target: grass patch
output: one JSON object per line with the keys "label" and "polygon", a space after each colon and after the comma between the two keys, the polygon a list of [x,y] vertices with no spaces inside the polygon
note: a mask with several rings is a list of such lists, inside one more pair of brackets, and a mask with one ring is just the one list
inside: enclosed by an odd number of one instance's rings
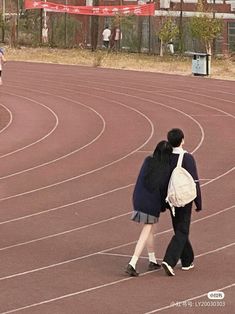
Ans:
{"label": "grass patch", "polygon": [[[63,64],[81,65],[99,67],[145,71],[158,72],[185,75],[192,75],[192,61],[190,57],[176,56],[167,56],[163,57],[152,55],[132,53],[119,53],[103,51],[99,51],[93,52],[89,50],[79,49],[64,49],[42,48],[25,48],[23,47],[19,49],[14,49],[6,48],[5,52],[7,60],[16,61],[24,61],[39,62]],[[235,80],[235,62],[229,59],[221,60],[213,58],[211,66],[211,77],[223,79]]]}

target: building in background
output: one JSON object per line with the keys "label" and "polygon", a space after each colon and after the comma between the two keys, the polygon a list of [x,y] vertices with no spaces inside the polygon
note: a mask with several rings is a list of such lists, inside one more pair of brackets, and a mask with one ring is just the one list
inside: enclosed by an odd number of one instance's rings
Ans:
{"label": "building in background", "polygon": [[[156,34],[161,21],[168,16],[172,16],[178,24],[185,28],[184,36],[185,46],[185,50],[193,50],[200,49],[195,42],[190,38],[190,34],[186,30],[187,20],[191,17],[197,14],[197,0],[160,0],[155,2],[155,13],[153,17],[127,17],[126,20],[120,20],[120,28],[123,34],[121,42],[121,47],[135,51],[149,51],[155,54],[159,52],[158,42]],[[47,12],[46,16],[47,20],[48,34],[48,45],[63,47],[90,47],[91,43],[91,36],[92,20],[91,16],[81,15],[70,15],[63,13]],[[14,30],[14,26],[19,35],[18,41],[20,45],[30,44],[30,42],[36,43],[42,40],[42,30],[44,23],[39,23],[42,16],[41,10],[35,10],[25,13],[23,6],[23,0],[0,0],[0,8],[7,22],[2,29],[2,38],[6,43],[10,42],[9,38]],[[204,0],[214,17],[223,19],[224,26],[222,35],[214,42],[214,52],[218,54],[226,54],[235,52],[235,0]],[[127,5],[147,2],[144,0],[138,1],[126,0],[49,0],[52,2],[60,4],[90,6],[94,4],[99,5]],[[102,30],[107,23],[111,28],[114,22],[114,17],[107,17],[101,16],[97,19],[98,35],[98,47],[102,45]],[[29,24],[29,18],[33,19],[32,27],[27,29],[25,25]],[[20,14],[20,18],[17,22],[17,10]],[[28,23],[19,21],[28,18]],[[173,44],[177,53],[177,42]],[[141,40],[141,46],[138,47],[138,40]],[[26,34],[26,32],[32,32],[32,34]]]}

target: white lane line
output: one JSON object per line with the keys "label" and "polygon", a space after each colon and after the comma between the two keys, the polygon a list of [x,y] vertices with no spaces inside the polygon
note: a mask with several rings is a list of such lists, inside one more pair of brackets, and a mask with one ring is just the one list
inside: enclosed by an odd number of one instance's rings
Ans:
{"label": "white lane line", "polygon": [[[204,139],[204,131],[199,122],[184,112],[182,111],[171,107],[160,103],[158,103],[156,104],[160,104],[162,106],[172,109],[181,113],[187,116],[197,123],[201,131],[202,135],[201,141],[200,142],[196,148],[194,149],[192,153],[194,153],[201,145]],[[52,185],[46,186],[35,190],[29,191],[15,195],[7,197],[2,199],[3,200],[15,197],[21,196],[27,194],[32,193],[36,191],[50,187],[56,185],[72,180],[77,178],[78,177],[73,177],[63,181],[59,182]],[[147,101],[149,102],[156,103],[150,100],[135,96],[130,96],[132,97]],[[213,107],[211,108],[217,111],[221,111],[220,109],[214,108]],[[207,105],[201,104],[199,105],[208,107]],[[92,88],[95,89],[101,90],[103,89],[96,88]],[[171,97],[173,98],[177,98],[181,99],[182,98],[176,97]],[[197,103],[192,101],[191,101],[187,100],[190,102]],[[229,115],[229,114],[223,111],[224,113]],[[71,91],[71,89],[67,89],[70,91]],[[122,93],[117,93],[119,94],[124,94]],[[126,106],[127,105],[121,104],[122,105]],[[93,171],[97,171],[96,169]],[[107,165],[103,166],[106,167],[106,166]],[[85,175],[87,174],[82,174]],[[66,90],[65,88],[64,90]],[[112,93],[114,93],[113,91]],[[114,92],[116,93],[118,92]],[[85,94],[87,94],[86,92]],[[125,93],[124,95],[126,95]],[[99,168],[98,170],[100,170]],[[89,175],[89,172],[88,173]]]}
{"label": "white lane line", "polygon": [[6,197],[0,199],[0,201],[2,201],[7,200],[26,195],[53,187],[69,182],[87,175],[97,172],[117,163],[127,158],[132,155],[147,144],[151,139],[154,133],[154,126],[152,122],[145,114],[138,110],[129,106],[124,104],[117,101],[112,101],[128,109],[137,113],[146,119],[150,125],[151,129],[150,135],[148,137],[141,145],[132,151],[125,155],[120,158],[119,158],[100,167],[91,170],[76,176],[70,177],[64,180],[45,186],[35,189],[27,191],[13,195]]}
{"label": "white lane line", "polygon": [[235,165],[234,167],[230,169],[224,173],[218,176],[213,179],[212,179],[209,181],[204,183],[202,186],[205,186],[211,183],[220,179],[231,172],[235,170]]}
{"label": "white lane line", "polygon": [[[210,83],[210,92],[215,92],[223,94],[231,95],[235,95],[235,93],[232,93],[221,89],[221,85],[215,83],[218,83],[214,81],[212,86]],[[26,75],[29,73],[34,73],[38,74],[36,75],[37,77],[39,72],[40,73],[46,77],[48,78],[51,74],[53,80],[54,76],[53,72],[49,71],[39,71],[24,69],[23,71]],[[172,81],[176,81],[174,77],[170,75],[168,77],[164,77],[164,80],[160,80],[162,81],[169,86],[171,86]],[[102,77],[102,83],[106,85],[111,82],[115,84],[117,83],[117,79],[106,78]],[[97,81],[93,81],[91,80],[95,77],[92,73],[88,73],[91,75],[86,75],[86,78],[90,80],[88,81],[91,83],[97,83]],[[223,88],[227,88],[231,91],[231,84],[224,84],[229,82],[231,81],[225,80],[221,80],[223,81]],[[63,77],[66,77],[74,79],[81,81],[74,73],[74,75],[68,74],[64,74]],[[203,90],[208,92],[208,87],[206,88],[201,86],[201,84],[197,84],[196,88],[198,89],[196,90]],[[190,85],[186,85],[185,86],[186,82],[181,80],[181,85],[184,84],[184,87],[192,90],[192,81]],[[138,82],[136,81],[131,82],[136,85],[138,84],[142,87],[138,79]],[[149,75],[142,75],[145,73],[141,72],[142,77],[144,76],[145,78]],[[151,87],[152,87],[156,89],[156,84],[155,86],[151,85],[147,85]],[[74,65],[72,65],[66,64],[66,66],[69,66],[74,67]],[[61,65],[55,64],[59,66],[64,66],[65,64],[59,64]],[[123,85],[119,86],[122,87],[126,87]],[[107,85],[110,86],[114,86],[112,85]],[[185,90],[180,90],[183,91],[187,91]],[[118,82],[120,83],[120,79]],[[161,87],[159,88],[163,88],[165,87]],[[166,86],[165,89],[167,89]],[[216,89],[213,88],[215,87]]]}
{"label": "white lane line", "polygon": [[9,108],[8,108],[3,104],[1,102],[0,106],[2,106],[9,114],[10,118],[8,122],[5,127],[0,130],[0,134],[4,132],[12,123],[13,119],[13,117],[12,113]]}
{"label": "white lane line", "polygon": [[[205,256],[212,253],[218,252],[226,248],[227,248],[231,247],[235,245],[235,242],[229,244],[213,250],[207,251],[206,253],[202,253],[195,256],[195,258],[196,258],[200,257]],[[133,255],[122,254],[114,253],[104,252],[100,252],[99,255],[116,256],[121,257],[125,257],[131,258],[132,256]],[[147,259],[149,258],[146,256],[141,256],[138,258]],[[156,257],[157,260],[162,260],[162,258]],[[176,264],[181,264],[180,261]]]}
{"label": "white lane line", "polygon": [[[192,152],[193,153],[197,151],[200,147],[204,139],[204,132],[203,128],[199,122],[190,115],[186,113],[187,112],[181,110],[165,104],[161,102],[154,101],[150,99],[145,98],[134,95],[132,95],[116,91],[112,91],[108,90],[109,94],[121,95],[132,98],[151,103],[155,105],[159,105],[161,106],[172,110],[178,112],[192,120],[199,128],[201,132],[201,139],[199,143]],[[65,88],[63,85],[63,90],[70,92],[70,93],[73,92],[73,94],[78,94],[89,95],[91,94],[81,91],[75,91],[71,89]],[[107,89],[100,88],[96,87],[91,87],[92,89],[104,92],[107,92]],[[126,89],[130,89],[136,91],[140,91],[140,89],[126,87]],[[76,85],[76,89],[79,86],[84,88],[86,86],[82,85]],[[171,98],[176,98],[182,100],[181,98],[172,96],[168,96]],[[199,103],[188,100],[186,101],[198,104],[199,104]],[[148,93],[148,91],[142,90],[141,91]],[[220,111],[218,108],[218,110],[213,108],[215,110]],[[125,105],[121,103],[122,105],[126,106],[128,105]],[[203,106],[203,104],[200,104],[201,105]]]}
{"label": "white lane line", "polygon": [[192,116],[199,117],[231,117],[227,114],[191,114]]}
{"label": "white lane line", "polygon": [[[63,159],[87,147],[92,144],[99,139],[104,132],[105,130],[106,125],[105,120],[101,114],[100,114],[95,110],[91,107],[80,102],[76,101],[56,95],[50,95],[63,99],[64,99],[73,103],[78,104],[88,109],[93,112],[100,118],[102,122],[102,126],[101,130],[97,136],[88,143],[71,152],[57,158],[49,161],[30,168],[25,169],[17,172],[15,172],[9,175],[3,176],[5,177],[0,177],[0,180],[15,176],[29,171],[37,169],[41,167],[45,166]],[[28,145],[20,149],[14,151],[10,153],[0,156],[0,158],[16,153],[21,150],[40,142],[41,141],[37,141],[30,145]],[[19,96],[16,94],[10,94],[16,96],[26,98],[22,96]]]}
{"label": "white lane line", "polygon": [[[64,77],[68,76],[67,77],[75,79],[78,81],[80,81],[88,83],[94,83],[107,86],[122,88],[129,88],[125,86],[127,85],[117,85],[117,81],[118,80],[102,78],[102,82],[91,80],[95,77],[93,75],[87,76],[89,80],[82,80],[77,77],[78,76],[72,75],[66,75],[65,73]],[[213,87],[219,87],[216,89],[212,88],[212,86],[210,86],[210,92],[214,93],[215,92],[227,95],[235,95],[235,94],[227,91],[221,90],[221,86],[216,84],[215,85],[213,81]],[[171,84],[172,80],[171,79],[168,79],[163,82],[171,87],[171,88],[167,87],[159,86],[158,84],[158,88],[162,89],[166,89],[170,91],[173,90],[179,91],[178,90],[173,88],[168,84]],[[179,89],[180,92],[184,92],[188,93],[192,95],[200,95],[204,96],[204,94],[196,93],[194,92],[196,91],[191,91],[184,89]],[[200,86],[196,85],[197,90],[207,91],[208,93],[208,88],[204,88]],[[42,74],[47,76],[52,75],[52,80],[53,78],[53,73],[51,72],[42,72]],[[140,87],[142,87],[141,83],[136,81],[132,82],[136,87],[137,83]],[[39,72],[25,70],[25,73],[37,73]],[[154,90],[156,89],[156,85],[149,85],[148,83],[148,87],[154,88]],[[231,89],[231,87],[229,86],[223,85],[223,87]],[[192,86],[187,86],[184,84],[185,87],[191,89]],[[116,85],[111,84],[109,83],[112,82]],[[50,82],[52,81],[46,80],[44,80]],[[181,82],[182,83],[181,85],[186,82]],[[119,79],[118,83],[120,83]],[[40,82],[39,79],[38,82]]]}
{"label": "white lane line", "polygon": [[[227,245],[217,248],[213,250],[207,251],[207,252],[196,255],[195,258],[196,258],[208,255],[208,254],[215,253],[227,248],[231,247],[235,245],[235,242],[234,242]],[[124,254],[112,253],[105,252],[101,252],[97,254],[100,255],[115,256],[122,257],[126,257],[130,258],[133,256],[131,255]],[[147,259],[149,258],[146,256],[141,256],[138,258]],[[156,257],[157,260],[162,260],[162,258],[160,258]],[[181,264],[180,261],[176,264]]]}
{"label": "white lane line", "polygon": [[111,190],[89,197],[69,203],[45,210],[40,212],[36,212],[36,213],[23,216],[5,221],[0,222],[0,225],[6,224],[21,220],[26,219],[28,219],[36,216],[41,215],[58,210],[63,209],[67,207],[82,203],[88,201],[104,196],[114,192],[122,190],[133,186],[135,184],[130,184],[121,187],[115,188]]}
{"label": "white lane line", "polygon": [[[71,177],[67,179],[39,188],[32,190],[31,190],[10,196],[0,199],[0,201],[2,201],[33,193],[39,191],[53,187],[76,179],[101,170],[116,163],[117,163],[133,154],[134,153],[138,151],[147,144],[152,137],[154,133],[154,127],[152,122],[145,114],[138,110],[123,103],[116,101],[112,101],[124,107],[134,111],[141,115],[150,123],[151,127],[151,134],[149,138],[139,147],[126,155],[112,162],[100,167],[87,172],[77,176]],[[121,93],[115,92],[115,94],[119,94],[127,96],[152,103],[155,104],[168,108],[178,112],[184,115],[196,123],[199,128],[201,132],[201,138],[199,143],[196,147],[192,152],[193,153],[198,150],[200,146],[201,146],[204,139],[204,132],[203,128],[199,122],[195,119],[183,111],[167,105],[154,101],[140,97]],[[81,92],[82,94],[89,95],[88,93]],[[96,88],[92,88],[95,89],[105,91],[102,89]],[[29,90],[31,89],[24,88],[24,89]],[[70,88],[67,90],[71,92]],[[62,97],[66,100],[68,98]],[[65,87],[64,90],[66,90]]]}
{"label": "white lane line", "polygon": [[[156,91],[156,86],[150,85],[148,85],[149,88],[153,88],[155,90],[149,90],[143,89],[141,88],[142,86],[139,88],[120,85],[115,84],[115,85],[104,83],[102,82],[92,81],[92,83],[98,84],[101,85],[105,85],[106,89],[102,89],[106,91],[108,87],[112,87],[116,90],[119,88],[147,93],[157,95],[155,94],[159,94],[163,95],[167,97],[179,99],[194,103],[211,109],[221,113],[224,115],[229,116],[233,118],[235,118],[235,116],[221,109],[213,107],[212,106],[189,100],[185,98],[174,96],[169,95],[170,90],[171,91],[179,93],[183,93],[188,94],[194,96],[202,96],[211,99],[219,101],[222,101],[234,104],[235,102],[230,100],[225,99],[199,93],[191,92],[183,89],[175,88],[170,87],[172,88],[161,87],[157,90]],[[90,79],[89,81],[83,81],[85,80],[81,81],[86,84],[87,83],[91,83]],[[167,90],[168,93],[161,92],[161,90]],[[110,91],[110,89],[107,90],[111,93],[117,93],[114,91]],[[88,86],[86,85],[78,85],[82,87]],[[97,89],[96,88],[92,86],[93,89]],[[128,95],[130,94],[125,94]],[[110,83],[110,79],[109,82]]]}
{"label": "white lane line", "polygon": [[[226,212],[230,210],[235,207],[235,205],[233,205],[229,207],[221,210],[217,212],[201,218],[195,220],[191,222],[191,225],[199,222],[210,218]],[[131,242],[119,245],[109,249],[102,250],[101,252],[107,252],[121,248],[137,243],[137,240]],[[174,230],[171,228],[164,231],[158,232],[160,233],[155,233],[154,236],[157,236],[168,233]]]}
{"label": "white lane line", "polygon": [[[80,260],[82,260],[99,254],[104,253],[121,248],[131,245],[136,243],[138,241],[134,241],[130,242],[113,247],[112,247],[99,251],[85,255],[81,256],[68,260],[52,264],[42,267],[23,272],[10,275],[4,277],[0,277],[0,281],[29,274],[40,271],[44,270],[49,269],[63,265]],[[191,225],[207,219],[226,212],[235,207],[235,205],[232,206],[224,209],[223,209],[217,212],[199,219],[192,221]],[[170,232],[174,229],[171,228],[155,234],[155,236],[159,236]]]}
{"label": "white lane line", "polygon": [[[212,287],[210,290],[203,294],[199,295],[183,300],[175,302],[171,302],[171,304],[154,310],[147,312],[143,313],[146,314],[151,314],[166,310],[167,309],[179,306],[181,302],[182,305],[185,302],[187,302],[195,300],[201,298],[205,296],[207,296],[209,291],[223,291],[231,288],[235,286],[235,283],[232,283],[232,284],[225,286],[221,288],[216,288]],[[213,311],[212,308],[211,311]],[[221,309],[222,311],[222,308]]]}
{"label": "white lane line", "polygon": [[[46,210],[41,212],[37,212],[37,213],[24,216],[9,220],[1,222],[0,221],[0,225],[10,223],[21,220],[30,218],[50,212],[58,210],[77,204],[91,200],[97,198],[128,188],[133,187],[135,183],[113,189],[97,195],[87,198],[70,203]],[[3,250],[9,249],[15,247],[20,246],[39,241],[55,237],[73,232],[82,229],[102,223],[105,221],[113,220],[126,215],[130,214],[132,212],[128,212],[121,215],[115,216],[108,219],[103,220],[90,224],[64,231],[64,232],[57,233],[28,241],[19,243],[9,246],[1,248],[0,247],[0,251]],[[213,182],[217,179],[218,179],[232,171],[233,169],[221,175],[214,179],[201,185],[202,188],[204,186],[211,182]]]}
{"label": "white lane line", "polygon": [[[133,277],[129,277],[111,282],[90,288],[82,290],[67,294],[59,296],[55,298],[50,299],[35,303],[18,308],[13,309],[8,311],[2,312],[0,314],[7,314],[16,312],[27,309],[36,307],[42,305],[51,303],[57,301],[80,295],[83,294],[101,289],[125,282],[126,281],[133,279]],[[235,244],[235,243],[231,243],[227,245],[213,250],[209,252],[211,253],[205,252],[206,253],[200,255],[200,257],[204,256],[205,255],[212,254],[217,252],[228,248]],[[140,274],[140,278],[151,273],[153,272],[145,272]],[[226,286],[228,287],[232,286],[230,285],[231,286]],[[160,270],[155,271],[156,272]]]}
{"label": "white lane line", "polygon": [[132,212],[127,212],[129,213],[126,213],[111,217],[112,218],[103,219],[99,221],[89,224],[78,227],[73,229],[67,230],[63,232],[57,233],[39,238],[31,240],[24,242],[19,243],[12,245],[0,248],[0,251],[2,251],[13,248],[40,241],[45,240],[56,237],[71,233],[77,231],[85,229],[101,224],[118,219],[123,217],[131,213]]}
{"label": "white lane line", "polygon": [[[0,159],[11,155],[23,150],[36,144],[42,141],[51,135],[55,130],[58,127],[59,121],[58,117],[55,112],[44,104],[40,102],[38,102],[27,97],[17,95],[12,93],[5,92],[3,92],[12,96],[16,96],[20,98],[24,99],[41,106],[47,109],[53,115],[55,119],[55,123],[52,129],[45,135],[41,138],[29,144],[18,149],[0,156]],[[1,177],[0,179],[2,179]]]}
{"label": "white lane line", "polygon": [[[36,216],[41,215],[54,211],[58,210],[74,205],[94,199],[120,190],[134,186],[135,183],[133,183],[127,185],[110,190],[93,196],[80,200],[69,203],[56,207],[48,209],[43,211],[28,215],[23,216],[5,221],[0,222],[0,225],[10,223],[21,220],[30,218]],[[209,180],[209,179],[205,179],[203,180],[208,180],[210,181],[201,185],[202,188],[204,186],[219,179],[228,174],[234,170],[234,167],[224,173],[215,178]]]}

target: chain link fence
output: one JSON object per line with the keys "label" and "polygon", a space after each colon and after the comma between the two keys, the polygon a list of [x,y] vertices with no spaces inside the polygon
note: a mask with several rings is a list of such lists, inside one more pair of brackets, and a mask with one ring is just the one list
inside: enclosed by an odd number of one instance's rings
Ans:
{"label": "chain link fence", "polygon": [[[64,13],[59,13],[47,12],[45,16],[42,10],[25,10],[18,8],[18,16],[13,6],[12,11],[5,15],[5,24],[1,17],[2,41],[12,47],[21,46],[28,46],[35,47],[44,45],[52,47],[65,48],[79,47],[82,48],[92,48],[92,34],[94,34],[94,28],[92,31],[92,17],[88,16],[71,15]],[[120,17],[118,21],[122,34],[122,38],[118,46],[119,50],[131,52],[147,52],[153,54],[159,54],[160,47],[160,43],[158,35],[162,24],[164,21],[164,17],[155,17],[128,16],[124,17]],[[174,50],[175,53],[181,53],[185,51],[198,51],[203,52],[203,48],[197,40],[192,39],[188,25],[188,18],[181,19],[175,17],[174,21],[176,25],[182,25],[182,37],[173,40]],[[104,26],[108,24],[111,29],[116,22],[117,24],[117,18],[113,17],[96,17],[97,36],[96,41],[96,47],[102,49],[102,33]],[[224,39],[222,35],[214,42],[214,53],[221,54]],[[48,28],[48,36],[45,42],[42,37],[42,31],[45,21]],[[165,48],[165,53],[169,53],[166,43]],[[230,38],[234,39],[232,29]],[[235,51],[234,43],[232,47]]]}

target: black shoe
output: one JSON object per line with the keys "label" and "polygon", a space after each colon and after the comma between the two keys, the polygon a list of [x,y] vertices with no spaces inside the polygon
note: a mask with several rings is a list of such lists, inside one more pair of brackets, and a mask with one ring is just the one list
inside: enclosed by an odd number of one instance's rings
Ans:
{"label": "black shoe", "polygon": [[129,263],[128,265],[125,272],[128,274],[129,274],[129,276],[135,277],[139,276],[139,274]]}
{"label": "black shoe", "polygon": [[148,271],[151,271],[156,270],[161,268],[161,265],[157,263],[151,262],[150,262],[148,266]]}
{"label": "black shoe", "polygon": [[161,265],[162,265],[163,268],[168,276],[175,276],[174,270],[173,269],[170,265],[163,261]]}

